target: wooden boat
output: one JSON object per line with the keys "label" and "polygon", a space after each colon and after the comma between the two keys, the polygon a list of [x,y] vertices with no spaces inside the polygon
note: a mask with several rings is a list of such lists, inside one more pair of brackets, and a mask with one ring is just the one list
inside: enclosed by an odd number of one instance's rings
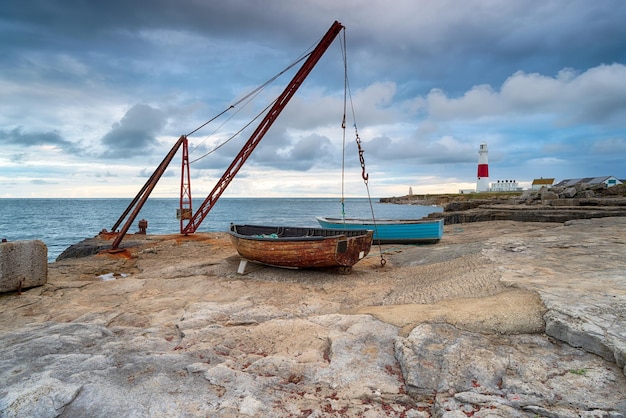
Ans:
{"label": "wooden boat", "polygon": [[[342,273],[349,273],[352,266],[365,257],[369,252],[372,244],[373,232],[363,229],[340,230],[336,229],[297,227],[275,226],[239,225],[231,224],[229,232],[234,245],[243,260],[250,260],[278,267],[295,268],[323,268],[338,267]],[[245,262],[240,267],[240,274],[245,268]]]}
{"label": "wooden boat", "polygon": [[316,219],[323,228],[330,228],[351,230],[362,229],[374,230],[373,241],[382,244],[397,243],[406,244],[413,243],[422,244],[439,242],[442,237],[444,230],[444,224],[443,219],[430,219],[426,218],[418,219],[383,219],[379,220],[351,218],[337,218],[317,217]]}

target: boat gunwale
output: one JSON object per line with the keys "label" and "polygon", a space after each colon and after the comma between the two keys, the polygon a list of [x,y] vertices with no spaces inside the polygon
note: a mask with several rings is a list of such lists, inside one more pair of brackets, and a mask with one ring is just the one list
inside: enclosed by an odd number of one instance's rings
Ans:
{"label": "boat gunwale", "polygon": [[[317,241],[333,239],[343,239],[356,238],[367,235],[372,231],[367,229],[353,229],[327,228],[305,227],[254,225],[244,224],[231,224],[228,233],[233,236],[242,239],[260,241],[287,242],[300,241]],[[275,236],[265,236],[258,234],[245,234],[237,231],[237,227],[248,227],[272,230],[278,228],[284,228],[296,230],[305,230],[310,232],[329,231],[336,232],[335,234],[327,235],[315,235]]]}
{"label": "boat gunwale", "polygon": [[431,224],[439,223],[443,222],[443,218],[437,219],[422,218],[418,219],[383,219],[361,218],[344,218],[322,217],[316,217],[317,220],[331,224],[341,225],[345,224],[352,225],[397,225],[418,224],[422,224],[426,223]]}

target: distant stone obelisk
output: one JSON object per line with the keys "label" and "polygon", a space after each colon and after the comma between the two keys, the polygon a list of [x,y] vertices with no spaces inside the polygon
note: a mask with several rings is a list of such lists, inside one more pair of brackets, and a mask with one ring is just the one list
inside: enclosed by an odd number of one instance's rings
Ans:
{"label": "distant stone obelisk", "polygon": [[479,149],[478,166],[477,177],[477,181],[476,192],[485,192],[489,191],[489,181],[488,158],[488,151],[486,143],[481,143]]}

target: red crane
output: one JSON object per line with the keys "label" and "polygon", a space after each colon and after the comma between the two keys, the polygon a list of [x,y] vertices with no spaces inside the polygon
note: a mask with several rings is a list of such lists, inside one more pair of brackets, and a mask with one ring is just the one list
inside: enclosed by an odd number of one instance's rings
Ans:
{"label": "red crane", "polygon": [[[112,244],[112,250],[116,250],[143,205],[180,146],[183,145],[183,166],[182,170],[180,207],[181,231],[185,235],[196,231],[227,187],[282,111],[333,41],[344,27],[336,20],[311,53],[307,59],[275,102],[264,118],[196,212],[191,217],[191,194],[189,181],[188,156],[186,152],[187,139],[184,135],[180,137],[168,154],[114,226],[113,231],[119,226],[122,221],[131,210],[133,206],[137,205]],[[183,227],[183,220],[188,220],[187,225]]]}

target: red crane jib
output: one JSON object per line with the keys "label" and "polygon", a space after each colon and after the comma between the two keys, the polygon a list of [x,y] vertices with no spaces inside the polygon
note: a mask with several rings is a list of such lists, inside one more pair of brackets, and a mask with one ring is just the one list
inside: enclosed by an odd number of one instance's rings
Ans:
{"label": "red crane jib", "polygon": [[251,136],[204,201],[192,217],[181,233],[187,234],[195,232],[245,162],[289,101],[339,33],[344,27],[339,22],[335,21],[316,47],[268,112],[263,120]]}

